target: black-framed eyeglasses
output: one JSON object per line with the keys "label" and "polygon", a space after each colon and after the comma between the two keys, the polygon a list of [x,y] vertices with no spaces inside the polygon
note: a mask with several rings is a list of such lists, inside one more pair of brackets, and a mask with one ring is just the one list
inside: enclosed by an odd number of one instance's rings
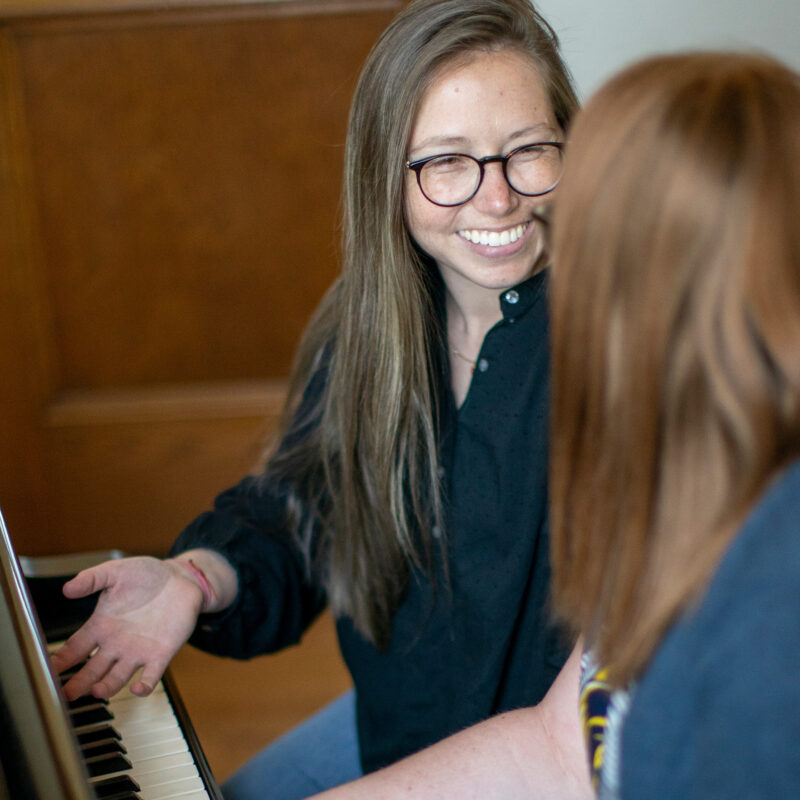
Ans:
{"label": "black-framed eyeglasses", "polygon": [[514,191],[525,196],[537,196],[546,194],[556,187],[563,171],[563,142],[536,142],[517,147],[505,155],[492,155],[481,158],[459,153],[438,154],[406,163],[406,167],[415,172],[418,185],[425,198],[438,206],[449,207],[464,204],[474,197],[482,184],[486,164],[494,162],[501,163],[505,180]]}

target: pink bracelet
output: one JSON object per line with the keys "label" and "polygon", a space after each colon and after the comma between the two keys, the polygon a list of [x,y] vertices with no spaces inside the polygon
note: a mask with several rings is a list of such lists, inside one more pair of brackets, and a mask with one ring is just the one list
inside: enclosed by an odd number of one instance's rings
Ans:
{"label": "pink bracelet", "polygon": [[207,578],[203,570],[196,565],[192,559],[178,562],[187,567],[192,576],[202,592],[204,599],[201,611],[207,611],[217,596],[211,584]]}

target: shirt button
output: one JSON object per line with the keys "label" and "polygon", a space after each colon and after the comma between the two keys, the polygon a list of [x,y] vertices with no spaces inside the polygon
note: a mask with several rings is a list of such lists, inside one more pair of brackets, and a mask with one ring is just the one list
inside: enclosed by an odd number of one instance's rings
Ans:
{"label": "shirt button", "polygon": [[441,531],[439,526],[433,526],[431,530],[431,534],[434,538],[439,539],[441,536]]}
{"label": "shirt button", "polygon": [[505,293],[504,297],[507,303],[512,304],[516,304],[519,300],[519,293],[515,290],[512,289]]}
{"label": "shirt button", "polygon": [[439,466],[437,469],[437,474],[439,478],[444,478],[446,474],[446,470],[443,466]]}
{"label": "shirt button", "polygon": [[481,372],[486,372],[489,367],[489,363],[487,359],[481,358],[477,363],[477,369]]}

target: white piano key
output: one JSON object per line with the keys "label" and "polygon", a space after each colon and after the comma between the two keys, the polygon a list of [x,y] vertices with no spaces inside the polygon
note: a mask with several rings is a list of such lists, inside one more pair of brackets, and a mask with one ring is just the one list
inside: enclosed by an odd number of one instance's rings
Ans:
{"label": "white piano key", "polygon": [[144,789],[151,789],[157,786],[169,787],[169,784],[194,778],[201,779],[193,764],[188,764],[181,767],[172,767],[169,769],[161,769],[154,772],[147,772],[142,775],[137,775],[135,770],[131,773],[131,777]]}
{"label": "white piano key", "polygon": [[[189,790],[187,794],[182,791],[178,794],[171,794],[164,798],[158,798],[155,800],[172,800],[173,797],[176,800],[209,800],[209,794],[205,789],[199,790],[201,791]],[[152,800],[152,798],[143,796],[143,800]]]}
{"label": "white piano key", "polygon": [[188,800],[196,797],[204,800],[208,800],[208,794],[204,792],[204,786],[201,778],[189,778],[169,784],[146,788],[142,788],[137,794],[144,800]]}
{"label": "white piano key", "polygon": [[140,720],[151,719],[167,712],[172,712],[172,706],[165,694],[149,695],[145,698],[138,698],[132,697],[122,701],[109,703],[108,708],[115,718],[128,720],[132,722]]}
{"label": "white piano key", "polygon": [[125,736],[125,745],[130,753],[135,753],[142,749],[153,747],[161,747],[165,748],[165,752],[179,744],[188,744],[182,730],[177,728],[173,729],[166,728],[159,731],[148,739],[147,733],[143,733],[132,736]]}
{"label": "white piano key", "polygon": [[172,755],[184,752],[189,752],[189,747],[187,742],[182,738],[174,738],[168,741],[160,742],[149,745],[141,745],[133,747],[126,740],[124,743],[127,750],[127,756],[133,763],[144,761],[161,756]]}
{"label": "white piano key", "polygon": [[188,759],[183,760],[179,756],[167,756],[162,759],[151,759],[140,764],[134,764],[129,774],[143,787],[150,787],[175,781],[199,776],[191,755],[187,753]]}
{"label": "white piano key", "polygon": [[110,722],[123,736],[132,735],[138,735],[152,731],[156,731],[163,732],[167,730],[181,729],[177,719],[173,714],[171,714],[149,720],[144,720],[133,723],[125,722],[119,725],[115,719]]}
{"label": "white piano key", "polygon": [[150,731],[146,731],[138,733],[127,733],[125,740],[125,744],[130,748],[142,747],[155,745],[163,743],[167,744],[175,740],[185,741],[185,738],[180,728],[176,725],[175,727],[165,727]]}

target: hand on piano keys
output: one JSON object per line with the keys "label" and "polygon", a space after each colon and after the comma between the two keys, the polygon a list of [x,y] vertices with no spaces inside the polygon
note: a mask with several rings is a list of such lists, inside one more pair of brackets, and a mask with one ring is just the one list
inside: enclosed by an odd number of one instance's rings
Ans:
{"label": "hand on piano keys", "polygon": [[[102,663],[119,639],[123,640],[137,618],[155,617],[156,633],[165,629],[159,614],[167,618],[166,630],[175,630],[175,586],[182,586],[184,626],[191,632],[204,591],[177,561],[163,562],[153,559],[116,559],[98,565],[96,559],[61,557],[44,559],[42,565],[27,558],[27,573],[21,571],[0,514],[0,569],[4,589],[0,620],[13,636],[3,639],[14,676],[15,702],[8,732],[24,748],[13,786],[25,786],[24,798],[82,798],[91,796],[106,800],[223,800],[173,680],[165,667],[150,671],[157,674],[143,698],[126,689],[113,699],[85,696],[76,700],[81,691],[69,692],[70,701],[61,687],[84,680],[85,689],[104,688],[102,673],[95,680],[92,663]],[[52,602],[51,587],[60,587],[75,561],[97,565],[80,572],[65,595],[77,597],[100,590],[98,603],[78,603],[74,613],[49,614],[53,639],[69,635],[95,606],[95,611],[66,642],[54,643],[34,613],[37,584],[40,598]],[[151,580],[153,572],[171,575],[158,592],[140,576],[146,572]],[[224,602],[229,602],[237,588],[235,574],[232,583],[221,586]],[[172,636],[175,652],[189,633]],[[193,555],[203,569],[206,551],[193,551]],[[143,665],[147,659],[130,651],[130,661]],[[212,553],[211,564],[217,559],[232,572],[229,563]],[[0,795],[6,797],[4,777],[0,774]],[[82,662],[78,653],[87,647],[88,662]],[[131,688],[144,685],[140,675]],[[126,562],[118,571],[114,566]]]}
{"label": "hand on piano keys", "polygon": [[146,696],[160,680],[173,656],[188,639],[194,629],[201,611],[219,611],[231,603],[238,590],[236,574],[226,560],[212,551],[194,550],[172,559],[162,560],[149,557],[135,557],[110,560],[82,571],[64,585],[63,592],[69,599],[100,593],[92,616],[52,655],[55,672],[62,672],[80,663],[85,663],[64,686],[64,694],[69,701],[89,692],[99,698],[109,698],[126,686],[140,669],[140,676],[129,688],[134,695]]}

